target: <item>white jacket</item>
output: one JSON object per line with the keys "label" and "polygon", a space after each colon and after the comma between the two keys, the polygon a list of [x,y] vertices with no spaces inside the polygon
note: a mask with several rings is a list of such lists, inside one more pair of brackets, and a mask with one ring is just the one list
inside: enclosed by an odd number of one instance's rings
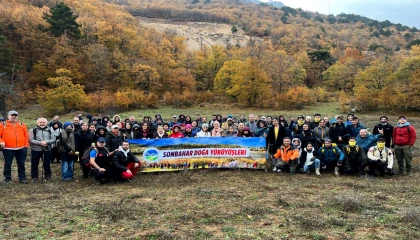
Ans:
{"label": "white jacket", "polygon": [[372,146],[368,151],[367,157],[371,160],[376,161],[380,159],[382,162],[383,163],[387,163],[387,168],[391,168],[392,170],[393,164],[393,155],[392,150],[386,147],[381,151],[376,147],[378,146]]}

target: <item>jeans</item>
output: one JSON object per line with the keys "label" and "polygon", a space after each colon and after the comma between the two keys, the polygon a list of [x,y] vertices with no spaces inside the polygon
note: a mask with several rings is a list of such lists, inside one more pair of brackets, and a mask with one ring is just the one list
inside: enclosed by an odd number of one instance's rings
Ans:
{"label": "jeans", "polygon": [[3,174],[6,180],[12,180],[11,173],[13,158],[16,158],[17,162],[18,170],[18,176],[19,180],[26,180],[25,163],[27,152],[27,148],[23,148],[16,150],[4,149],[3,152],[4,157],[5,161]]}
{"label": "jeans", "polygon": [[31,154],[31,175],[32,179],[38,178],[38,171],[39,173],[38,167],[40,158],[43,156],[43,167],[46,179],[51,177],[51,170],[50,165],[52,157],[52,155],[51,151],[33,151],[32,149]]}
{"label": "jeans", "polygon": [[65,180],[71,180],[74,176],[74,156],[67,153],[61,153],[62,166],[61,167],[62,175],[62,179]]}
{"label": "jeans", "polygon": [[310,169],[319,169],[320,167],[320,161],[319,159],[315,159],[313,163],[310,165],[304,165],[304,172],[306,172]]}
{"label": "jeans", "polygon": [[401,172],[404,171],[404,161],[405,163],[405,169],[408,171],[406,172],[411,172],[412,166],[412,151],[410,146],[408,145],[403,146],[399,145],[395,145],[394,149],[396,158],[397,158],[399,169]]}

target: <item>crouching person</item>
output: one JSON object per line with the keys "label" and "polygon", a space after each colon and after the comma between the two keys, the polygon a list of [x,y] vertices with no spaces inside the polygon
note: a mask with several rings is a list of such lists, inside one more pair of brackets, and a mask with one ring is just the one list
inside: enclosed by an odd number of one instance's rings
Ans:
{"label": "crouching person", "polygon": [[130,151],[130,146],[128,142],[124,141],[121,147],[120,146],[120,151],[115,154],[114,155],[112,161],[112,168],[116,173],[117,174],[117,178],[121,179],[126,180],[132,179],[137,173],[141,165],[141,164],[138,158],[133,155]]}
{"label": "crouching person", "polygon": [[288,136],[283,139],[283,143],[277,151],[273,156],[273,158],[278,159],[280,160],[274,165],[276,166],[272,170],[280,173],[282,169],[290,168],[290,174],[295,174],[298,163],[299,157],[299,151],[292,145],[291,144],[291,140]]}
{"label": "crouching person", "polygon": [[367,155],[369,164],[369,175],[373,177],[375,176],[375,170],[379,170],[380,176],[384,176],[386,174],[390,176],[394,175],[394,170],[392,169],[393,165],[393,154],[391,150],[389,148],[385,147],[385,138],[378,138],[377,145],[370,148]]}
{"label": "crouching person", "polygon": [[323,166],[321,167],[327,171],[334,170],[334,174],[339,177],[339,169],[342,165],[342,163],[344,159],[344,153],[336,146],[332,146],[331,139],[324,139],[324,146],[319,149],[318,152]]}
{"label": "crouching person", "polygon": [[310,170],[309,172],[310,169],[315,169],[315,171],[316,175],[320,175],[320,166],[321,162],[318,158],[319,154],[313,147],[311,142],[308,142],[306,146],[302,151],[300,158],[300,162],[304,172],[309,174]]}
{"label": "crouching person", "polygon": [[105,146],[106,141],[105,138],[101,137],[97,139],[96,147],[91,149],[90,154],[90,164],[92,175],[93,175],[95,180],[97,180],[102,184],[111,179],[115,179],[116,175],[110,168],[108,157],[110,157],[114,152],[110,153],[106,147]]}
{"label": "crouching person", "polygon": [[349,142],[347,146],[343,147],[343,151],[345,156],[345,158],[343,162],[343,169],[344,173],[349,174],[359,173],[360,177],[365,177],[364,166],[367,165],[367,158],[365,152],[362,147],[358,146],[356,143],[356,138],[354,137],[350,137]]}

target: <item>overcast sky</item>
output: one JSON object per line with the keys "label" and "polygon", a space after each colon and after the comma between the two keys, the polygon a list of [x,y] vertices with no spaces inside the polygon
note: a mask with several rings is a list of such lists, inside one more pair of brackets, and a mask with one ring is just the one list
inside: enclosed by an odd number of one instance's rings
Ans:
{"label": "overcast sky", "polygon": [[[326,14],[330,13],[336,15],[343,12],[349,14],[351,13],[356,14],[381,21],[388,20],[394,23],[400,23],[407,26],[420,28],[420,9],[420,0],[275,0],[281,2],[288,6],[295,8],[300,8],[311,11]],[[261,0],[266,2],[270,0]]]}

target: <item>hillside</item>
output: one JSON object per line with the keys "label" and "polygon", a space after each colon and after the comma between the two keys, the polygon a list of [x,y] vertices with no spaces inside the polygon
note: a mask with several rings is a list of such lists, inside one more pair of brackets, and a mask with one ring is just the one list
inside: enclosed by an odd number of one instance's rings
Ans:
{"label": "hillside", "polygon": [[[175,0],[171,1],[155,0],[95,0],[89,1],[67,0],[57,5],[54,0],[34,0],[29,3],[24,0],[0,1],[0,83],[5,87],[0,90],[0,113],[11,106],[18,108],[28,103],[39,102],[49,114],[60,113],[82,108],[94,112],[114,111],[118,109],[148,108],[163,104],[179,107],[186,107],[213,101],[231,102],[243,106],[256,106],[266,108],[300,109],[316,102],[339,101],[343,111],[356,107],[364,110],[401,108],[415,110],[420,106],[417,95],[420,90],[418,79],[419,51],[416,45],[420,44],[420,34],[417,29],[385,21],[377,21],[353,14],[325,15],[286,7],[278,8],[268,4],[255,4],[237,0]],[[70,15],[67,26],[59,19]],[[52,16],[59,13],[58,6],[68,14]]]}

